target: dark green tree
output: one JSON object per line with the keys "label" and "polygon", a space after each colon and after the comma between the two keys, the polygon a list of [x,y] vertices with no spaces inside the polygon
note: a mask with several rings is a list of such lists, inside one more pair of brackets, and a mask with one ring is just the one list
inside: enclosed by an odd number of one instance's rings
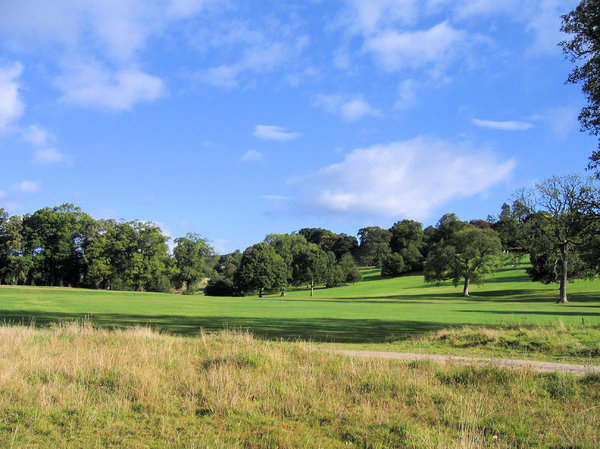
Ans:
{"label": "dark green tree", "polygon": [[27,267],[21,253],[22,249],[22,219],[18,216],[9,216],[4,209],[0,208],[0,283],[11,284],[17,284],[25,281],[27,273]]}
{"label": "dark green tree", "polygon": [[258,291],[259,297],[263,298],[263,292],[271,290],[280,289],[284,288],[287,282],[287,271],[285,263],[281,257],[276,253],[274,248],[270,246],[265,242],[260,242],[246,249],[243,254],[239,267],[234,276],[234,284],[239,291],[243,294],[247,294]]}
{"label": "dark green tree", "polygon": [[314,296],[314,288],[316,285],[323,284],[327,282],[331,265],[331,260],[324,251],[314,244],[310,244],[299,248],[294,255],[292,264],[293,268],[293,280],[295,285],[310,285],[310,296]]}
{"label": "dark green tree", "polygon": [[83,259],[89,236],[94,224],[94,220],[80,209],[72,204],[64,204],[53,208],[47,207],[40,209],[31,215],[27,214],[23,218],[23,253],[33,264],[30,274],[30,282],[56,286],[68,285],[77,286],[81,285],[85,276],[85,267]]}
{"label": "dark green tree", "polygon": [[481,229],[470,225],[466,225],[438,243],[430,251],[424,267],[425,281],[438,283],[447,280],[452,280],[455,286],[464,279],[463,296],[469,296],[469,288],[472,283],[482,283],[485,275],[495,271],[501,265],[502,251],[501,243],[496,233],[490,229]]}
{"label": "dark green tree", "polygon": [[285,287],[293,283],[293,268],[292,266],[294,254],[299,251],[300,248],[309,245],[305,237],[301,234],[277,234],[273,233],[267,235],[265,238],[265,242],[274,249],[277,254],[283,259],[285,265],[287,282],[282,287],[281,296],[286,296]]}
{"label": "dark green tree", "polygon": [[381,272],[382,277],[393,277],[398,276],[408,271],[405,266],[403,257],[398,253],[392,253],[384,259]]}
{"label": "dark green tree", "polygon": [[214,254],[214,250],[206,239],[195,233],[189,233],[184,237],[176,238],[174,241],[173,256],[175,267],[176,268],[174,278],[179,287],[185,284],[186,288],[186,292],[190,293],[193,285],[197,283],[202,279],[211,276],[214,272],[211,259]]}
{"label": "dark green tree", "polygon": [[[571,72],[567,80],[571,83],[580,83],[588,104],[580,112],[579,119],[582,129],[597,137],[600,132],[600,5],[599,0],[582,0],[575,9],[562,17],[562,31],[570,35],[570,38],[560,43],[564,52],[572,62],[577,64]],[[590,157],[590,167],[596,169],[597,176],[599,176],[600,150],[595,150]]]}
{"label": "dark green tree", "polygon": [[360,244],[356,253],[358,263],[362,266],[376,266],[380,267],[382,259],[390,253],[390,242],[392,235],[390,231],[377,226],[370,226],[359,229],[358,233]]}
{"label": "dark green tree", "polygon": [[410,272],[418,271],[422,270],[424,258],[422,252],[424,245],[424,233],[422,223],[412,220],[405,219],[396,223],[390,228],[391,235],[390,245],[392,252],[397,253],[403,258],[403,270]]}
{"label": "dark green tree", "polygon": [[589,250],[588,244],[597,224],[597,201],[599,197],[599,189],[592,180],[585,179],[577,175],[555,176],[537,184],[528,193],[523,202],[529,205],[530,215],[527,221],[528,229],[527,244],[532,266],[528,271],[532,278],[545,283],[558,282],[560,294],[558,303],[568,303],[567,286],[569,279],[589,276],[593,267],[585,263],[585,255]]}

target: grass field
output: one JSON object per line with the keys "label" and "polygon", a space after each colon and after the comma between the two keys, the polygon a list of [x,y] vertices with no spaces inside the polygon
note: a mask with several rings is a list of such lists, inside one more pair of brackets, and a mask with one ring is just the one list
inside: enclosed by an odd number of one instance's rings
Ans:
{"label": "grass field", "polygon": [[464,366],[418,361],[408,362],[335,356],[310,343],[284,343],[254,339],[250,334],[225,332],[189,338],[167,335],[140,328],[123,331],[98,330],[89,326],[67,325],[44,329],[0,326],[0,448],[102,448],[249,449],[334,448],[479,449],[539,448],[550,449],[597,449],[600,445],[600,376],[591,374],[581,378],[556,373],[540,374],[525,370]]}
{"label": "grass field", "polygon": [[[291,291],[284,299],[275,294],[261,299],[256,297],[230,298],[108,291],[39,287],[0,287],[0,320],[8,324],[34,324],[43,326],[60,321],[84,320],[96,326],[120,328],[143,325],[182,335],[195,335],[202,330],[215,331],[223,328],[248,330],[259,337],[274,340],[308,340],[366,347],[373,349],[447,352],[478,355],[494,352],[504,355],[521,354],[538,358],[548,356],[569,359],[600,358],[600,281],[577,281],[569,286],[571,303],[565,305],[555,304],[557,286],[530,282],[522,266],[504,268],[482,286],[473,286],[471,297],[463,299],[460,288],[448,283],[439,287],[423,283],[423,276],[408,276],[390,279],[380,279],[377,270],[365,270],[363,281],[354,285],[328,289],[317,289],[315,298],[310,298],[306,290]],[[510,328],[495,337],[489,330]]]}

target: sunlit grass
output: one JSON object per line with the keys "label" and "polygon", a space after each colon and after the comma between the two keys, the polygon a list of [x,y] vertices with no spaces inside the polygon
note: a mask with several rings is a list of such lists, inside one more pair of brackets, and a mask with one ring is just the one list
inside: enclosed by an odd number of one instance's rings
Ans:
{"label": "sunlit grass", "polygon": [[188,338],[166,335],[142,328],[119,331],[98,330],[86,325],[65,325],[42,330],[29,327],[0,327],[0,447],[29,448],[135,447],[154,448],[462,448],[555,448],[562,447],[595,448],[600,447],[600,387],[598,375],[578,379],[570,376],[444,364],[349,358],[328,353],[315,344],[270,342],[256,339],[247,333],[225,332]]}

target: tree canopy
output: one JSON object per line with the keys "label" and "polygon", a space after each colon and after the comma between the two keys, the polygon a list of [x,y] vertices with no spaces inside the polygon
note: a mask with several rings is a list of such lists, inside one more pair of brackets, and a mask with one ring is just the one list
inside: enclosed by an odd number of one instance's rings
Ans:
{"label": "tree canopy", "polygon": [[[569,39],[561,42],[562,49],[572,62],[577,64],[571,72],[568,78],[568,83],[582,83],[582,89],[588,104],[580,111],[579,120],[583,129],[596,136],[600,133],[600,0],[582,0],[575,9],[562,17],[562,31],[570,35]],[[600,149],[592,152],[590,166],[598,170],[600,162]]]}
{"label": "tree canopy", "polygon": [[464,279],[463,296],[469,296],[469,288],[471,283],[481,283],[486,275],[493,272],[500,266],[502,253],[501,242],[494,230],[488,229],[483,229],[470,225],[466,225],[461,229],[456,231],[436,244],[430,252],[425,263],[424,272],[426,282],[440,282],[446,280],[452,280],[455,285]]}

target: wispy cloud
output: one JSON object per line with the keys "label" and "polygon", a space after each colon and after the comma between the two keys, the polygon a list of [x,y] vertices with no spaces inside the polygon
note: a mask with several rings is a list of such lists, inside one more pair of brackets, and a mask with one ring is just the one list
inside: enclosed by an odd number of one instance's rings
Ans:
{"label": "wispy cloud", "polygon": [[166,90],[161,79],[134,69],[121,70],[114,73],[102,67],[99,63],[93,61],[88,63],[78,63],[69,68],[68,72],[57,81],[57,85],[63,92],[62,100],[76,105],[115,110],[127,110],[137,103],[151,101],[166,95]]}
{"label": "wispy cloud", "polygon": [[271,201],[284,201],[289,199],[289,197],[278,195],[261,195],[260,197],[263,199]]}
{"label": "wispy cloud", "polygon": [[70,166],[73,162],[72,159],[67,156],[61,152],[54,148],[43,148],[35,152],[33,162],[34,164],[45,165],[60,163],[64,163]]}
{"label": "wispy cloud", "polygon": [[353,122],[367,116],[381,117],[382,113],[378,110],[374,108],[361,98],[347,99],[341,96],[333,95],[318,95],[315,100],[315,105],[323,107],[327,111],[334,114],[340,115],[347,121]]}
{"label": "wispy cloud", "polygon": [[253,135],[258,138],[263,140],[278,141],[284,142],[285,141],[289,141],[298,138],[301,134],[297,132],[293,132],[286,129],[278,126],[268,125],[256,125]]}
{"label": "wispy cloud", "polygon": [[368,39],[365,44],[365,48],[375,54],[388,71],[410,68],[415,69],[430,65],[439,66],[445,64],[455,51],[458,45],[466,39],[466,33],[451,26],[445,21],[425,30],[409,31],[400,32],[396,30],[388,30]]}
{"label": "wispy cloud", "polygon": [[519,131],[531,129],[534,125],[532,123],[520,121],[499,121],[480,119],[474,118],[472,121],[476,126],[486,128],[497,130],[512,131]]}
{"label": "wispy cloud", "polygon": [[23,114],[25,107],[19,95],[19,84],[18,80],[22,73],[24,67],[19,63],[15,63],[5,67],[0,67],[0,132],[6,130],[11,123],[17,121]]}
{"label": "wispy cloud", "polygon": [[34,181],[24,180],[11,186],[11,189],[18,192],[27,193],[35,193],[39,191],[40,189],[40,183]]}
{"label": "wispy cloud", "polygon": [[243,161],[250,162],[259,162],[264,160],[264,153],[261,152],[256,150],[249,150],[242,156],[241,160]]}
{"label": "wispy cloud", "polygon": [[299,209],[307,213],[322,213],[334,215],[373,216],[395,217],[402,216],[421,219],[429,216],[435,209],[453,199],[481,194],[496,184],[508,178],[515,167],[514,160],[501,160],[485,149],[419,137],[415,139],[355,150],[348,154],[342,162],[326,167],[313,174],[289,182],[299,190]]}

